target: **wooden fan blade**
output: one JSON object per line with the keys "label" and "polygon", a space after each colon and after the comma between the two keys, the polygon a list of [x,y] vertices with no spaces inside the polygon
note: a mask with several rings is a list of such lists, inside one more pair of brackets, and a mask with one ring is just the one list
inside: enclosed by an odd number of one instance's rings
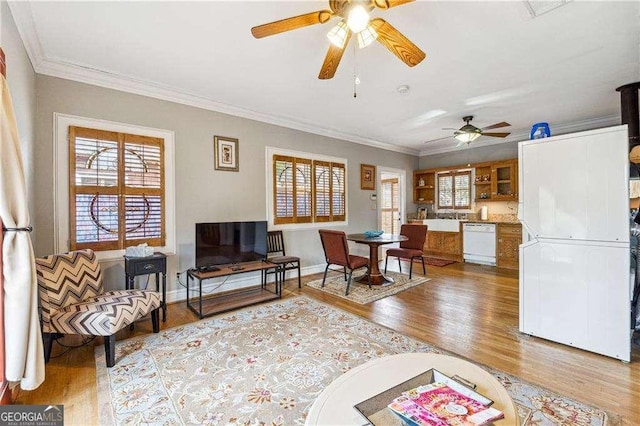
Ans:
{"label": "wooden fan blade", "polygon": [[329,4],[330,8],[334,13],[335,14],[341,15],[348,3],[346,0],[329,0]]}
{"label": "wooden fan blade", "polygon": [[[330,79],[334,76],[343,54],[344,50],[343,48],[340,48],[331,43],[330,45],[323,64],[318,77],[320,79]],[[350,40],[352,33],[348,29],[345,43],[345,47],[347,46]]]}
{"label": "wooden fan blade", "polygon": [[371,25],[378,34],[377,41],[382,44],[408,66],[412,67],[420,63],[426,57],[425,53],[421,50],[407,38],[403,35],[390,24],[381,18],[376,18],[370,21]]}
{"label": "wooden fan blade", "polygon": [[383,9],[387,9],[404,4],[415,1],[416,0],[373,0],[374,5],[378,8]]}
{"label": "wooden fan blade", "polygon": [[324,23],[331,19],[334,15],[332,11],[328,10],[323,10],[277,21],[254,27],[251,30],[252,35],[256,38],[261,38],[315,24]]}
{"label": "wooden fan blade", "polygon": [[495,133],[484,133],[483,131],[482,136],[483,136],[497,137],[502,138],[506,137],[511,134],[509,132],[499,133],[501,132]]}
{"label": "wooden fan blade", "polygon": [[510,126],[510,124],[506,122],[501,122],[483,128],[480,130],[489,130],[499,128],[506,127]]}

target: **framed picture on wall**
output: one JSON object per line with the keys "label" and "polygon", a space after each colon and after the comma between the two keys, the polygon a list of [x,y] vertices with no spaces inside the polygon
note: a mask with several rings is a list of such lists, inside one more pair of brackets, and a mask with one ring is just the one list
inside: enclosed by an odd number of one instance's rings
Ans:
{"label": "framed picture on wall", "polygon": [[230,171],[239,171],[239,166],[238,139],[219,136],[214,136],[214,162],[215,170]]}
{"label": "framed picture on wall", "polygon": [[375,190],[376,182],[375,183],[376,175],[376,167],[373,165],[361,164],[361,189],[366,190]]}

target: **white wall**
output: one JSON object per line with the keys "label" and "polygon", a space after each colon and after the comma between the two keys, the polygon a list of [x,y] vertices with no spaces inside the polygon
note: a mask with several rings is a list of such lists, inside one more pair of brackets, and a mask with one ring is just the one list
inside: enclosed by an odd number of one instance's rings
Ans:
{"label": "white wall", "polygon": [[[38,75],[36,84],[38,98],[37,119],[36,196],[38,200],[35,222],[40,230],[35,246],[36,255],[50,254],[54,248],[53,195],[53,113],[56,112],[175,131],[177,255],[168,260],[169,289],[177,289],[175,273],[194,266],[194,253],[195,223],[205,221],[264,220],[266,216],[265,151],[267,146],[344,158],[348,160],[348,226],[341,228],[348,232],[360,232],[377,227],[377,212],[370,208],[370,191],[360,190],[360,163],[407,170],[410,175],[418,166],[418,157],[388,151],[224,114],[62,79]],[[302,257],[302,268],[308,268],[325,264],[317,228],[285,232],[287,252]],[[239,172],[215,171],[213,161],[213,135],[239,138]],[[122,262],[106,266],[107,279],[106,288],[124,287],[124,275]],[[415,209],[411,203],[406,209]],[[411,200],[410,192],[406,199]]]}

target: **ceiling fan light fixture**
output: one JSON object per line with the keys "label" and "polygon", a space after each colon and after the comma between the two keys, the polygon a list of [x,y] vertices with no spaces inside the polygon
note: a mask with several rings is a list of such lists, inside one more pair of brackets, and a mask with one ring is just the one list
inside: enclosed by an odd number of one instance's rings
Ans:
{"label": "ceiling fan light fixture", "polygon": [[357,37],[359,48],[363,48],[369,45],[378,38],[378,34],[371,25],[367,25],[367,27],[358,33]]}
{"label": "ceiling fan light fixture", "polygon": [[481,136],[481,133],[477,132],[460,132],[454,136],[456,140],[457,140],[462,143],[467,143],[472,142]]}
{"label": "ceiling fan light fixture", "polygon": [[357,33],[361,32],[368,26],[369,20],[369,15],[365,9],[362,5],[354,5],[349,12],[347,20],[347,25],[352,32]]}
{"label": "ceiling fan light fixture", "polygon": [[328,38],[332,44],[341,49],[343,49],[347,38],[348,30],[347,26],[343,20],[331,29],[327,35]]}

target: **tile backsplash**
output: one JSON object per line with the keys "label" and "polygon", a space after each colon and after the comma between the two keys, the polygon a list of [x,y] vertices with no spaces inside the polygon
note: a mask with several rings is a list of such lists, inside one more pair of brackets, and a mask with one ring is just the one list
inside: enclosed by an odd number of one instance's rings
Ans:
{"label": "tile backsplash", "polygon": [[[504,222],[511,223],[509,222],[517,223],[519,222],[517,218],[517,214],[501,213],[488,213],[488,221],[493,222]],[[473,221],[480,220],[480,214],[479,213],[475,214],[468,214],[467,219]]]}

